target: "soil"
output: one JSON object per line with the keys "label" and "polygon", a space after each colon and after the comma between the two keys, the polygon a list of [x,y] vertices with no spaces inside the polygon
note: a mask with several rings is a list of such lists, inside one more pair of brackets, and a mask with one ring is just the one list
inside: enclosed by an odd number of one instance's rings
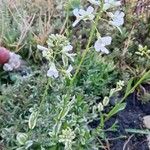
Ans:
{"label": "soil", "polygon": [[[142,104],[141,101],[137,100],[136,95],[137,94],[132,94],[127,100],[127,105],[125,109],[117,114],[116,116],[112,118],[107,122],[105,127],[108,128],[117,120],[118,122],[118,126],[117,131],[113,132],[107,132],[107,134],[108,142],[110,146],[110,150],[149,150],[147,140],[146,135],[136,134],[128,133],[124,130],[127,129],[144,129],[143,122],[142,120],[143,116],[150,115],[150,102],[146,103],[147,104]],[[126,136],[126,138],[121,138],[121,136]],[[110,139],[112,140],[109,140]]]}

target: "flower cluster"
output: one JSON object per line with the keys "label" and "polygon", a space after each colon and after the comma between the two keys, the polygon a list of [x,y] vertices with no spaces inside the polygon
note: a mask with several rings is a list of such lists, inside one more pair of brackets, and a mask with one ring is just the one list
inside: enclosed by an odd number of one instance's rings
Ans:
{"label": "flower cluster", "polygon": [[[76,17],[76,19],[73,24],[73,28],[74,27],[82,20],[84,21],[88,20],[92,20],[91,21],[95,18],[94,9],[92,6],[89,6],[86,11],[82,9],[75,8],[73,11],[73,13]],[[124,13],[118,10],[117,11],[113,13],[111,12],[106,12],[106,13],[110,19],[110,21],[108,21],[109,24],[115,26],[113,27],[117,27],[120,31],[120,26],[123,25],[124,21]],[[105,36],[103,37],[98,37],[97,41],[95,42],[94,47],[97,52],[101,52],[105,54],[109,54],[109,50],[104,46],[106,46],[111,44],[112,38],[109,36]],[[103,11],[107,11],[111,8],[117,7],[121,5],[121,1],[111,0],[104,0],[104,4],[99,0],[87,0],[92,4],[101,7]]]}
{"label": "flower cluster", "polygon": [[111,97],[116,93],[119,91],[121,91],[124,86],[124,81],[118,81],[116,85],[116,88],[111,89],[110,92],[109,97]]}
{"label": "flower cluster", "polygon": [[[37,46],[38,49],[42,51],[42,54],[44,58],[48,61],[49,67],[48,71],[47,72],[47,76],[53,78],[58,78],[60,74],[60,72],[64,73],[68,78],[71,78],[71,72],[73,69],[72,65],[68,63],[74,62],[74,56],[77,54],[73,53],[72,54],[73,48],[72,46],[66,37],[62,35],[56,34],[57,35],[51,34],[53,35],[50,35],[48,40],[47,41],[48,48],[44,47],[40,45]],[[61,62],[63,64],[63,68],[61,64]]]}
{"label": "flower cluster", "polygon": [[143,57],[144,56],[148,56],[148,58],[150,58],[149,54],[150,56],[150,51],[147,46],[145,46],[139,45],[138,49],[139,50],[135,52],[136,54]]}
{"label": "flower cluster", "polygon": [[103,100],[103,101],[98,104],[97,108],[99,112],[103,111],[105,106],[107,106],[109,104],[110,98],[120,91],[121,91],[124,85],[124,81],[118,81],[116,84],[116,88],[111,89],[109,95],[110,96],[105,96]]}
{"label": "flower cluster", "polygon": [[101,104],[101,102],[100,102],[97,107],[98,111],[100,112],[104,110],[104,107],[108,105],[110,100],[109,97],[105,96]]}
{"label": "flower cluster", "polygon": [[16,54],[12,52],[9,52],[9,55],[10,57],[8,62],[4,64],[3,69],[6,71],[12,71],[19,68],[21,64],[21,56]]}
{"label": "flower cluster", "polygon": [[75,139],[75,135],[74,131],[73,131],[68,127],[67,129],[63,130],[62,131],[62,135],[59,136],[59,142],[64,143],[65,147],[65,150],[72,150],[73,139],[74,140]]}

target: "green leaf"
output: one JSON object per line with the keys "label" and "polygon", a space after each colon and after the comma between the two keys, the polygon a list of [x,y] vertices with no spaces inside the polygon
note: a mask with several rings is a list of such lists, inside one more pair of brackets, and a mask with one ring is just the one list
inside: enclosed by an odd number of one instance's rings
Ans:
{"label": "green leaf", "polygon": [[150,71],[149,71],[147,72],[146,72],[144,77],[143,82],[147,82],[150,81]]}
{"label": "green leaf", "polygon": [[103,105],[106,106],[107,106],[110,100],[109,97],[105,96],[103,100]]}
{"label": "green leaf", "polygon": [[150,135],[150,131],[149,130],[145,130],[135,129],[125,129],[126,132],[139,134],[143,134]]}
{"label": "green leaf", "polygon": [[27,149],[28,149],[33,145],[33,141],[32,140],[28,140],[27,142],[26,140],[25,147]]}
{"label": "green leaf", "polygon": [[[126,90],[125,95],[129,95],[127,94],[134,92],[130,89],[132,89],[132,84],[134,80],[134,78],[131,78],[128,83],[127,86]],[[130,92],[130,90],[131,90],[131,91]]]}
{"label": "green leaf", "polygon": [[101,112],[100,114],[100,126],[103,130],[104,126],[104,116]]}
{"label": "green leaf", "polygon": [[20,145],[24,145],[28,138],[28,135],[25,133],[18,133],[16,138]]}
{"label": "green leaf", "polygon": [[29,118],[29,120],[28,124],[30,129],[34,129],[34,128],[36,125],[37,118],[38,116],[38,112],[32,112]]}
{"label": "green leaf", "polygon": [[114,108],[109,112],[106,119],[104,120],[107,120],[112,117],[112,116],[116,114],[120,111],[124,110],[126,106],[126,103],[120,103],[116,104]]}

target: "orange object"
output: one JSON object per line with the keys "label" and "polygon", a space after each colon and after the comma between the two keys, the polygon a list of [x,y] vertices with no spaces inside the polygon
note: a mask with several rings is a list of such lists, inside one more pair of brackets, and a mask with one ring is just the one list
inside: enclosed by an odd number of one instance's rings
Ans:
{"label": "orange object", "polygon": [[8,62],[8,61],[10,57],[9,50],[5,49],[7,48],[1,47],[0,48],[0,64],[2,64],[2,65]]}

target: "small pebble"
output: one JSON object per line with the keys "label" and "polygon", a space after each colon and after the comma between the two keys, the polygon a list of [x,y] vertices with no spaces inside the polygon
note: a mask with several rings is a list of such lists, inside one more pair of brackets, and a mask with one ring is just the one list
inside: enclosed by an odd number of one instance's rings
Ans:
{"label": "small pebble", "polygon": [[144,124],[146,128],[150,129],[150,115],[146,115],[148,116],[144,116],[143,119],[143,124]]}

